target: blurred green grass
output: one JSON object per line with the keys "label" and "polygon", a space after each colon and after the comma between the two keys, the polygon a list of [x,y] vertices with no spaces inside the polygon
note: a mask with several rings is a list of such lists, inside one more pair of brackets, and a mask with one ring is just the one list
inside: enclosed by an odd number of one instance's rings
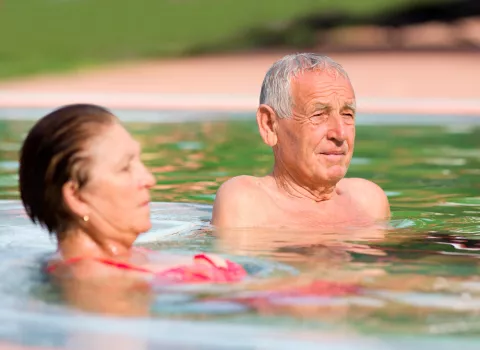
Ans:
{"label": "blurred green grass", "polygon": [[285,23],[312,13],[328,13],[334,11],[356,17],[380,15],[386,11],[435,0],[296,0],[88,0],[3,0],[0,4],[0,78],[50,71],[58,71],[108,62],[160,57],[186,55],[203,47],[214,51],[229,43],[229,47],[249,48],[248,39],[242,40],[242,34],[251,29],[273,24]]}

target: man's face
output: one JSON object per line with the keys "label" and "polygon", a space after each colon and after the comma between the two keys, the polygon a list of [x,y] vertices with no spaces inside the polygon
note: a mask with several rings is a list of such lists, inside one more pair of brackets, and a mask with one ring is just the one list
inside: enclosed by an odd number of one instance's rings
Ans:
{"label": "man's face", "polygon": [[345,176],[353,154],[355,134],[355,96],[350,82],[341,75],[336,75],[331,71],[326,70],[322,71],[310,71],[300,75],[292,80],[291,89],[293,104],[291,118],[279,119],[277,131],[278,140],[274,150],[276,158],[296,181],[307,186],[334,185]]}

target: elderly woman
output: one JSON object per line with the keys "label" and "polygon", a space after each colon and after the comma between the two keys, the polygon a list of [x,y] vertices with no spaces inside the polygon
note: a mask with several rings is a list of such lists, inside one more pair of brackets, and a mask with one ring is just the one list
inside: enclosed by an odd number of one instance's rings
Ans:
{"label": "elderly woman", "polygon": [[241,266],[221,258],[202,254],[189,258],[172,257],[132,247],[137,237],[151,227],[149,204],[151,187],[155,185],[155,179],[141,161],[139,145],[124,128],[112,113],[99,106],[84,104],[66,106],[52,112],[36,123],[27,136],[22,147],[20,161],[20,186],[21,198],[26,211],[32,221],[46,228],[51,234],[55,234],[58,242],[58,252],[47,265],[47,271],[57,275],[66,273],[80,279],[110,276],[119,274],[140,277],[147,276],[166,283],[217,282],[232,282],[241,280],[246,274]]}

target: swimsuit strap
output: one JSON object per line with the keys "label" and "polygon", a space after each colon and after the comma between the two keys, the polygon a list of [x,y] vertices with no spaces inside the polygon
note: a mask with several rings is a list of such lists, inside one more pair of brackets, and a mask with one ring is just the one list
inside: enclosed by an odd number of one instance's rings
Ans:
{"label": "swimsuit strap", "polygon": [[[141,272],[153,273],[153,271],[126,263],[119,262],[107,259],[102,258],[90,257],[75,257],[66,260],[62,262],[62,264],[69,265],[74,264],[80,261],[90,259],[104,264],[122,269]],[[208,262],[211,266],[217,268],[226,267],[225,261],[222,261],[223,259],[211,256],[207,256],[206,254],[198,254],[193,257],[194,262],[201,260]],[[45,268],[47,272],[52,272],[58,268],[60,264],[51,264]],[[137,248],[136,250],[149,252],[144,248]],[[173,268],[163,272],[181,269],[179,268]]]}
{"label": "swimsuit strap", "polygon": [[[115,261],[106,259],[89,257],[76,257],[63,261],[62,264],[69,265],[76,263],[83,260],[91,260],[107,265],[119,268],[120,269],[135,271],[149,273],[153,272],[150,270],[139,267],[125,263]],[[58,264],[52,264],[46,267],[46,271],[50,273],[57,269],[61,265],[57,263]]]}
{"label": "swimsuit strap", "polygon": [[[76,257],[63,261],[62,264],[69,265],[74,264],[80,261],[85,260],[91,260],[107,265],[115,267],[121,269],[140,272],[149,273],[153,273],[151,270],[125,263],[102,258],[88,257]],[[46,267],[46,271],[50,273],[59,267],[60,263],[56,264],[52,264]]]}
{"label": "swimsuit strap", "polygon": [[153,273],[151,270],[125,263],[115,261],[106,259],[100,259],[96,258],[94,260],[104,264],[119,268],[120,269],[128,270],[133,271],[149,273]]}

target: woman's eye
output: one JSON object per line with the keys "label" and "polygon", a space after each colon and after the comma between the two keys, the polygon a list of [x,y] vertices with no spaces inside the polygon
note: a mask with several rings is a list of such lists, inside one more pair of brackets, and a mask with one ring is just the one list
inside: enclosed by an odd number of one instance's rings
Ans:
{"label": "woman's eye", "polygon": [[120,170],[127,172],[130,170],[130,164],[129,164],[125,166]]}

